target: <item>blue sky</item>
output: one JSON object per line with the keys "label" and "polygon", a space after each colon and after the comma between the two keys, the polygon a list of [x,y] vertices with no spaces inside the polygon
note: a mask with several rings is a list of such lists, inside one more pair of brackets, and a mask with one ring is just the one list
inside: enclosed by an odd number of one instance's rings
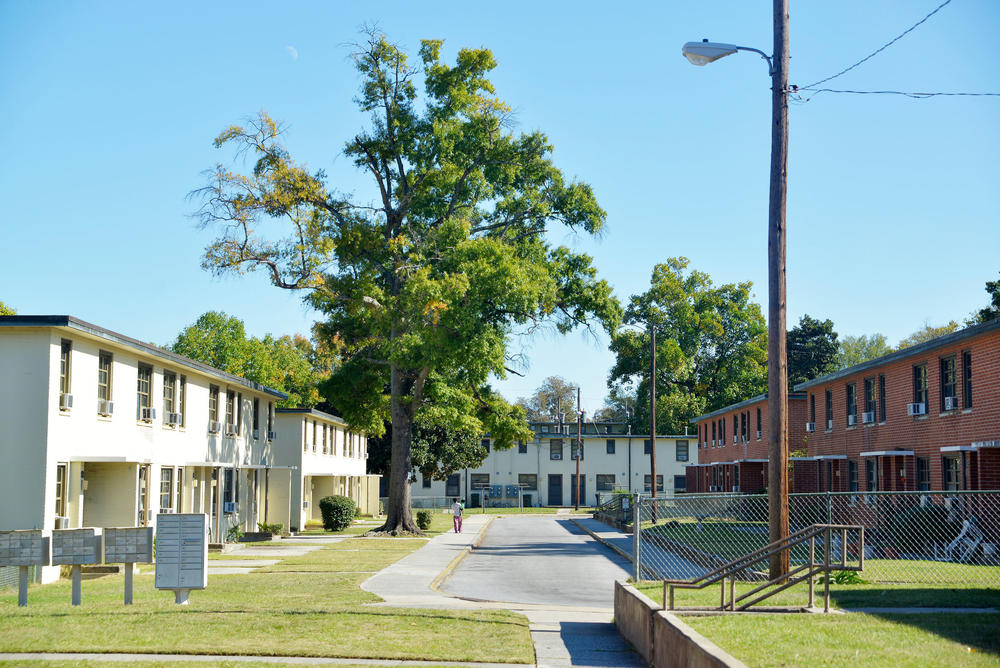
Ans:
{"label": "blue sky", "polygon": [[[759,57],[743,53],[697,69],[679,55],[684,41],[708,38],[772,50],[770,3],[733,0],[694,3],[444,2],[231,3],[17,2],[0,2],[0,232],[0,299],[26,313],[68,313],[143,340],[164,344],[207,309],[223,310],[244,319],[251,334],[306,332],[318,316],[259,276],[215,278],[199,268],[200,255],[213,234],[195,227],[187,193],[204,182],[202,171],[232,156],[212,148],[211,139],[225,127],[263,108],[288,126],[286,141],[295,158],[326,170],[336,187],[369,198],[367,184],[339,153],[344,142],[365,123],[352,104],[358,81],[347,56],[362,24],[373,23],[413,53],[422,38],[443,38],[448,60],[463,46],[487,46],[500,63],[492,78],[523,130],[543,129],[555,147],[555,161],[568,175],[590,183],[608,214],[607,233],[598,241],[560,234],[553,238],[589,253],[622,300],[646,289],[654,264],[681,254],[719,283],[752,280],[759,302],[766,301],[766,232],[769,150],[769,79]],[[1000,272],[1000,97],[918,99],[824,93],[791,109],[788,217],[788,324],[804,313],[833,320],[840,334],[884,333],[894,342],[922,326],[960,319],[987,302],[983,284]],[[1000,6],[992,0],[956,0],[899,42],[829,86],[863,90],[1000,92]],[[882,45],[938,5],[941,0],[793,2],[791,17],[791,81],[801,86],[835,73]],[[515,343],[531,360],[526,375],[499,384],[510,399],[528,393],[550,374],[582,383],[585,409],[600,407],[611,360],[605,341],[576,334]]]}

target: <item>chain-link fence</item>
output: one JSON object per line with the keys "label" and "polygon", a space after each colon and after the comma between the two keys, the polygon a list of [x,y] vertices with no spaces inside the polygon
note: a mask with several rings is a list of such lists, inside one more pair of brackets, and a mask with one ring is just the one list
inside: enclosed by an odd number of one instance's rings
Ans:
{"label": "chain-link fence", "polygon": [[[875,583],[926,584],[976,584],[1000,587],[1000,492],[869,492],[853,493],[790,494],[789,521],[791,533],[815,524],[855,525],[865,527],[863,580]],[[594,516],[633,534],[633,516],[637,507],[641,522],[637,538],[641,579],[687,579],[699,576],[769,544],[767,495],[688,495],[665,499],[619,495],[606,501]],[[862,543],[849,535],[846,546],[837,543],[830,547],[837,555],[843,550],[856,560]],[[808,559],[807,545],[793,548],[790,556],[793,566]],[[757,565],[762,572],[767,570],[765,563]]]}

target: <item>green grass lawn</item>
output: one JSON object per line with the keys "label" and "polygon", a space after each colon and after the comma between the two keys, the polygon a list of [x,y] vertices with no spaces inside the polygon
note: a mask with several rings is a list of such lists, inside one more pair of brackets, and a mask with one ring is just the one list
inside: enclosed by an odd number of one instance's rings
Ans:
{"label": "green grass lawn", "polygon": [[149,652],[201,654],[327,656],[363,659],[409,659],[468,662],[533,662],[534,653],[525,617],[505,611],[447,611],[365,606],[380,599],[358,587],[369,575],[342,571],[372,569],[371,564],[388,564],[423,545],[421,540],[351,539],[297,558],[308,562],[292,566],[317,572],[255,572],[245,575],[210,575],[208,590],[192,592],[190,606],[175,606],[172,594],[155,590],[151,573],[135,576],[134,605],[126,609],[122,604],[123,575],[115,575],[83,582],[83,606],[74,608],[70,604],[70,583],[66,579],[46,586],[31,586],[27,608],[17,608],[14,590],[0,596],[0,652]]}

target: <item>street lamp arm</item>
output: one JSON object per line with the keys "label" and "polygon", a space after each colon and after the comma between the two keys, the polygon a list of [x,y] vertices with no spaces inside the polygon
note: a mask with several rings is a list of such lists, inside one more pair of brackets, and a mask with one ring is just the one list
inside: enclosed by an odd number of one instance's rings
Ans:
{"label": "street lamp arm", "polygon": [[748,51],[756,53],[760,55],[767,63],[770,77],[774,75],[774,68],[771,56],[769,56],[764,52],[758,49],[750,47],[736,46],[737,50],[744,51]]}

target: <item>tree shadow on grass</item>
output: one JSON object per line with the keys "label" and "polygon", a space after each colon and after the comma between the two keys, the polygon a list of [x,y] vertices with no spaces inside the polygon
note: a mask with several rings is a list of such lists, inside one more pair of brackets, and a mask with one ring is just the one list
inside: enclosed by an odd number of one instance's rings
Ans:
{"label": "tree shadow on grass", "polygon": [[970,648],[977,652],[996,656],[1000,656],[1000,635],[997,631],[1000,626],[1000,613],[978,613],[954,612],[948,613],[899,614],[876,613],[872,615],[888,621],[920,629],[924,631],[947,639]]}
{"label": "tree shadow on grass", "polygon": [[[896,607],[903,608],[926,607],[961,608],[992,608],[1000,610],[1000,588],[951,588],[945,587],[871,586],[855,587],[834,585],[831,589],[831,600],[840,608],[885,608]],[[817,595],[822,596],[822,585],[817,584]]]}

